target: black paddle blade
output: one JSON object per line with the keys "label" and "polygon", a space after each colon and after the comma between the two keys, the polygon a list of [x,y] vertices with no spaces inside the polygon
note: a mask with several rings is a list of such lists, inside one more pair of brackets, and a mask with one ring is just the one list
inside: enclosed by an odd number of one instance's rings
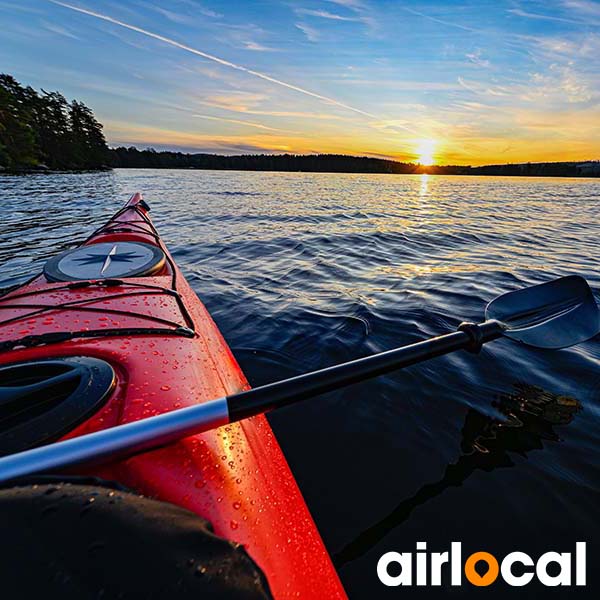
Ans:
{"label": "black paddle blade", "polygon": [[505,336],[535,347],[553,349],[565,348],[590,339],[600,332],[600,311],[589,285],[583,277],[573,275],[564,277],[542,284],[504,294],[490,302],[486,308],[486,319],[494,319],[501,322],[506,327]]}

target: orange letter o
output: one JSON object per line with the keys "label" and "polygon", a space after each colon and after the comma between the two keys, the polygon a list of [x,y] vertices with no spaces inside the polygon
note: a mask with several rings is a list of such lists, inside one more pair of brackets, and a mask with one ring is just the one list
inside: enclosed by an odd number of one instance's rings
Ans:
{"label": "orange letter o", "polygon": [[[499,567],[498,562],[494,556],[487,552],[480,551],[469,556],[464,566],[465,574],[470,583],[476,586],[488,586],[494,582],[499,574]],[[480,576],[475,569],[475,565],[480,561],[485,561],[488,566],[487,572],[482,576]]]}

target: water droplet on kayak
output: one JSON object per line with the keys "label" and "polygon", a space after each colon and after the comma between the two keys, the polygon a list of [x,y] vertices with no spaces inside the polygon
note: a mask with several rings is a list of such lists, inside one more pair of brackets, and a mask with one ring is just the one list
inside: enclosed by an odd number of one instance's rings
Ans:
{"label": "water droplet on kayak", "polygon": [[237,501],[233,503],[233,507],[235,510],[239,510],[241,506],[241,502],[239,501]]}
{"label": "water droplet on kayak", "polygon": [[164,385],[159,388],[163,391],[168,391],[172,388],[168,385]]}
{"label": "water droplet on kayak", "polygon": [[231,529],[233,530],[237,530],[239,526],[238,522],[234,520],[231,520],[230,525]]}

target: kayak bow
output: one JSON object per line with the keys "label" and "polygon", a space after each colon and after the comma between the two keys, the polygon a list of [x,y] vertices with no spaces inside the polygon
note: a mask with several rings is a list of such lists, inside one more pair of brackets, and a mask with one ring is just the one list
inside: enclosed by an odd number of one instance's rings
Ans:
{"label": "kayak bow", "polygon": [[[183,277],[147,215],[149,209],[138,193],[123,208],[80,247],[49,260],[42,275],[0,297],[0,376],[14,383],[0,393],[0,454],[10,454],[59,439],[71,438],[248,390],[247,381],[208,312]],[[261,415],[181,440],[168,446],[96,469],[93,474],[118,481],[137,492],[185,507],[210,521],[217,534],[242,544],[266,574],[275,598],[346,598],[343,588],[288,465],[265,417]],[[226,422],[215,415],[215,424]]]}

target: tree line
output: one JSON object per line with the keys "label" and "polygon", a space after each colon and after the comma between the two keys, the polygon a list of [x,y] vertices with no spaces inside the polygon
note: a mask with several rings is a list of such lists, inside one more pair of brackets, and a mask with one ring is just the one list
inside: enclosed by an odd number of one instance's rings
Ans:
{"label": "tree line", "polygon": [[370,157],[327,154],[304,155],[288,154],[273,155],[267,154],[227,156],[201,153],[193,154],[169,151],[157,151],[151,148],[140,150],[134,147],[118,147],[110,151],[111,155],[110,164],[115,167],[128,168],[163,168],[231,170],[325,172],[412,174],[484,175],[501,176],[600,176],[600,161],[578,162],[555,162],[489,165],[476,167],[457,165],[433,165],[429,166]]}
{"label": "tree line", "polygon": [[189,154],[180,152],[164,151],[159,152],[151,148],[142,150],[132,147],[119,147],[111,151],[111,164],[116,167],[153,168],[221,169],[226,170],[287,171],[371,173],[413,173],[418,165],[375,158],[328,154],[299,155],[293,154],[264,154],[227,156],[201,153]]}
{"label": "tree line", "polygon": [[54,170],[67,170],[98,169],[106,166],[110,159],[109,151],[102,130],[102,126],[96,119],[91,109],[82,102],[75,100],[68,102],[60,92],[35,91],[31,86],[23,86],[9,74],[0,74],[0,167],[17,170],[36,168],[46,168]]}

